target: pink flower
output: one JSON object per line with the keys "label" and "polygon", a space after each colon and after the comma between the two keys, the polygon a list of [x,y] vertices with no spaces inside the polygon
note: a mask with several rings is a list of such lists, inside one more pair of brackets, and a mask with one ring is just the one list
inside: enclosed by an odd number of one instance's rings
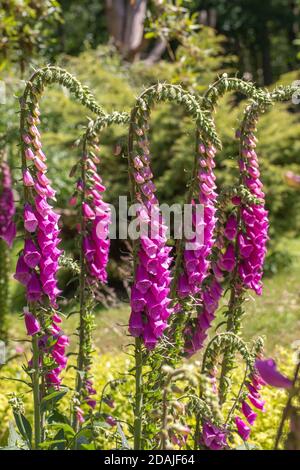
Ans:
{"label": "pink flower", "polygon": [[31,239],[27,239],[26,241],[25,239],[24,253],[23,251],[24,256],[24,260],[27,265],[31,268],[35,268],[39,263],[41,259],[41,256],[36,246],[32,240]]}
{"label": "pink flower", "polygon": [[39,172],[43,172],[43,173],[47,171],[47,167],[45,163],[37,157],[35,157],[34,160],[34,164],[37,169]]}
{"label": "pink flower", "polygon": [[91,407],[92,409],[96,409],[95,408],[97,404],[97,401],[90,398],[89,397],[86,401],[87,405]]}
{"label": "pink flower", "polygon": [[2,233],[0,234],[0,238],[2,238],[7,244],[11,249],[16,235],[16,226],[14,222],[12,221],[10,221],[6,227],[4,228],[6,229],[2,229]]}
{"label": "pink flower", "polygon": [[34,181],[32,176],[29,170],[27,168],[23,173],[23,181],[25,186],[30,187],[30,186],[34,186]]}
{"label": "pink flower", "polygon": [[20,254],[20,256],[17,263],[16,269],[16,273],[14,274],[14,278],[24,285],[27,285],[31,277],[31,274],[30,269],[24,260],[24,256]]}
{"label": "pink flower", "polygon": [[91,219],[91,220],[95,219],[95,214],[94,212],[87,203],[84,202],[82,205],[83,210],[83,214],[87,219]]}
{"label": "pink flower", "polygon": [[56,373],[54,370],[49,372],[46,375],[46,379],[49,384],[53,386],[59,387],[61,383],[61,379],[59,378],[58,371]]}
{"label": "pink flower", "polygon": [[30,204],[25,204],[24,209],[24,226],[27,231],[31,233],[35,232],[38,225],[38,221],[34,212],[33,209]]}
{"label": "pink flower", "polygon": [[250,435],[251,429],[250,427],[246,425],[244,421],[240,418],[239,417],[235,417],[235,421],[237,428],[239,434],[243,440],[243,441],[247,441]]}
{"label": "pink flower", "polygon": [[27,160],[33,161],[35,157],[35,156],[33,152],[30,148],[26,148],[25,153],[25,157],[26,155]]}
{"label": "pink flower", "polygon": [[9,166],[4,162],[0,164],[0,238],[4,240],[10,248],[11,248],[16,235],[16,226],[13,219],[15,212],[14,196],[12,189],[12,180]]}
{"label": "pink flower", "polygon": [[228,219],[225,228],[224,233],[226,237],[228,240],[232,240],[235,239],[237,232],[237,221],[235,216],[233,215],[231,215]]}
{"label": "pink flower", "polygon": [[203,429],[202,433],[201,440],[206,447],[211,450],[221,450],[227,447],[227,432],[210,423],[206,422],[203,425]]}
{"label": "pink flower", "polygon": [[69,205],[72,206],[76,206],[77,202],[77,198],[76,196],[72,196],[69,200]]}
{"label": "pink flower", "polygon": [[117,421],[111,416],[107,416],[105,421],[112,427],[114,427],[117,423]]}
{"label": "pink flower", "polygon": [[262,411],[265,411],[264,404],[265,406],[265,401],[261,400],[258,398],[257,398],[250,393],[249,395],[248,393],[248,398],[252,405],[256,408]]}
{"label": "pink flower", "polygon": [[31,313],[29,311],[27,308],[24,308],[24,313],[25,323],[27,331],[28,336],[32,336],[40,332],[40,325],[36,317]]}
{"label": "pink flower", "polygon": [[40,300],[42,296],[42,291],[40,282],[38,276],[36,272],[33,272],[30,277],[29,281],[27,285],[27,300],[30,302],[35,302]]}
{"label": "pink flower", "polygon": [[292,381],[280,373],[277,369],[276,363],[273,359],[259,360],[257,359],[255,363],[255,367],[264,381],[269,385],[274,387],[283,388],[291,388],[293,384]]}
{"label": "pink flower", "polygon": [[245,417],[250,425],[253,425],[257,417],[257,415],[248,404],[246,401],[243,401],[242,404],[242,411]]}
{"label": "pink flower", "polygon": [[235,264],[235,254],[234,247],[232,243],[230,243],[227,248],[225,252],[222,256],[218,263],[218,266],[223,270],[228,272],[232,272],[234,268]]}

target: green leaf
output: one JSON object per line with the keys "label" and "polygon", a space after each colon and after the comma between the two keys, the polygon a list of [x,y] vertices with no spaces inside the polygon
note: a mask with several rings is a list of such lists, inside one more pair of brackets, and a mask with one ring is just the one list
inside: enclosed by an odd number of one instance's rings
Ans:
{"label": "green leaf", "polygon": [[63,429],[60,429],[56,435],[54,436],[53,449],[60,450],[65,450],[66,441],[65,434]]}
{"label": "green leaf", "polygon": [[81,449],[84,450],[95,450],[95,443],[93,442],[86,444],[81,443]]}
{"label": "green leaf", "polygon": [[58,445],[63,444],[65,443],[65,439],[59,439],[55,440],[49,440],[39,444],[39,448],[41,449],[48,450],[54,449],[53,448]]}
{"label": "green leaf", "polygon": [[147,39],[151,39],[157,37],[157,34],[154,32],[149,32],[145,33],[144,37]]}
{"label": "green leaf", "polygon": [[14,416],[16,424],[17,427],[21,435],[24,439],[28,445],[29,448],[31,448],[32,438],[32,429],[30,424],[26,417],[23,414],[14,412]]}
{"label": "green leaf", "polygon": [[44,412],[47,409],[52,408],[56,402],[60,400],[68,391],[70,389],[66,388],[65,389],[58,391],[52,393],[44,397],[41,402],[41,408]]}
{"label": "green leaf", "polygon": [[65,423],[53,423],[55,424],[50,424],[51,427],[56,430],[63,430],[65,434],[66,437],[72,437],[75,435],[75,431],[74,430],[69,424]]}

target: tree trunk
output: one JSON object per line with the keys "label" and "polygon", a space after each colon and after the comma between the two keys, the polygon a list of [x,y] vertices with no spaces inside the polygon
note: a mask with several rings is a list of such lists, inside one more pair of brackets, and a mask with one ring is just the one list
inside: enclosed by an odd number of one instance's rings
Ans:
{"label": "tree trunk", "polygon": [[261,40],[262,60],[262,64],[264,81],[264,85],[270,85],[272,82],[272,77],[273,79],[272,72],[271,62],[270,45],[269,33],[268,31],[267,24],[265,24],[261,31]]}
{"label": "tree trunk", "polygon": [[202,10],[200,11],[199,16],[199,20],[200,24],[202,24],[206,26],[208,26],[215,29],[216,28],[217,20],[217,13],[216,9],[212,8],[208,8],[210,9]]}
{"label": "tree trunk", "polygon": [[143,42],[144,24],[146,16],[147,0],[106,0],[106,8],[109,32],[116,46],[124,58],[132,61],[136,59]]}

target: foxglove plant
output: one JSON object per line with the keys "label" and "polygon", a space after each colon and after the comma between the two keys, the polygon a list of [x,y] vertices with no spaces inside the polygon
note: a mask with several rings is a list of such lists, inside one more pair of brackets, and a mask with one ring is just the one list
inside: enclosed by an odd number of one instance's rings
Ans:
{"label": "foxglove plant", "polygon": [[102,199],[106,189],[98,172],[98,167],[100,160],[99,134],[104,128],[113,124],[126,124],[129,120],[129,114],[114,112],[99,117],[94,121],[90,121],[82,139],[83,144],[82,157],[72,170],[72,175],[80,168],[80,176],[77,182],[75,192],[69,201],[69,205],[79,207],[80,215],[79,233],[80,237],[80,261],[79,292],[80,316],[78,330],[79,342],[77,360],[77,370],[74,401],[73,426],[76,432],[86,420],[84,406],[87,405],[91,415],[97,404],[95,399],[96,391],[93,385],[93,378],[91,373],[92,355],[94,349],[92,336],[94,325],[95,289],[107,282],[107,266],[109,255],[110,241],[108,235],[111,221],[110,206]]}
{"label": "foxglove plant", "polygon": [[[171,296],[173,297],[174,288],[171,289],[170,250],[167,246],[166,227],[158,209],[158,201],[155,195],[156,188],[152,180],[152,173],[150,165],[150,153],[147,133],[151,107],[155,101],[168,100],[183,104],[202,132],[212,144],[208,151],[213,158],[214,150],[213,144],[219,145],[219,141],[215,134],[213,125],[203,115],[199,106],[194,97],[185,92],[179,87],[159,84],[148,89],[138,98],[137,103],[131,114],[131,122],[129,134],[129,165],[132,201],[141,204],[138,216],[141,229],[140,240],[134,244],[134,279],[131,294],[131,315],[129,325],[129,331],[135,337],[136,383],[134,442],[134,449],[141,449],[142,379],[142,369],[143,363],[142,346],[143,342],[147,349],[153,349],[157,344],[167,326],[167,320],[178,306],[171,306]],[[179,246],[174,272],[174,279],[173,286],[177,282],[180,273],[182,246]],[[206,186],[203,179],[204,190],[209,191],[210,181]],[[160,357],[160,364],[164,358]],[[206,216],[209,217],[208,209]],[[152,230],[148,232],[151,225]]]}
{"label": "foxglove plant", "polygon": [[[136,338],[135,345],[136,369],[136,393],[135,414],[134,449],[141,449],[142,403],[142,342],[149,350],[153,349],[167,326],[167,320],[171,314],[169,293],[171,280],[170,267],[171,262],[170,249],[166,245],[167,240],[166,233],[167,228],[158,209],[158,201],[155,195],[156,188],[152,180],[152,174],[150,164],[150,154],[148,141],[145,137],[145,125],[134,129],[131,124],[129,141],[130,173],[132,184],[132,195],[140,204],[138,215],[141,233],[139,242],[135,247],[134,281],[131,292],[131,314],[129,322],[129,332]],[[138,146],[141,154],[132,155],[133,135],[138,138]]]}
{"label": "foxglove plant", "polygon": [[[195,438],[195,449],[204,447],[213,450],[228,449],[231,433],[236,431],[245,442],[250,437],[251,427],[257,418],[257,414],[253,408],[264,412],[264,402],[261,398],[260,391],[262,387],[265,383],[256,367],[256,358],[260,357],[263,345],[262,340],[259,338],[254,344],[251,352],[245,343],[241,338],[234,334],[229,332],[225,332],[217,335],[210,341],[204,353],[202,365],[202,374],[211,375],[215,369],[220,355],[229,348],[235,353],[239,353],[245,362],[246,366],[244,379],[242,381],[238,393],[234,396],[233,404],[228,413],[225,422],[221,410],[210,415],[202,411],[197,416]],[[200,386],[200,400],[207,400],[209,396]],[[218,401],[218,399],[212,383],[212,393],[215,397]]]}
{"label": "foxglove plant", "polygon": [[88,154],[87,139],[86,134],[83,141],[83,157],[80,162],[81,170],[81,176],[77,183],[77,189],[71,200],[72,205],[77,203],[78,198],[81,212],[80,219],[80,229],[81,257],[80,261],[81,269],[79,291],[80,315],[80,321],[78,329],[79,341],[79,348],[77,361],[76,394],[74,401],[74,418],[73,422],[74,428],[78,430],[85,420],[84,411],[81,407],[84,403],[91,409],[95,408],[97,403],[94,397],[96,393],[90,371],[92,360],[91,356],[93,351],[92,333],[94,324],[92,292],[93,286],[107,281],[106,267],[108,262],[110,241],[108,237],[110,220],[110,207],[103,199],[103,194],[106,189],[98,172],[97,166],[100,162],[99,155],[99,148],[96,142],[89,142],[92,149]]}
{"label": "foxglove plant", "polygon": [[12,188],[12,179],[9,166],[5,161],[1,161],[2,154],[0,157],[0,250],[1,254],[0,259],[0,340],[6,340],[7,336],[7,326],[8,306],[9,290],[8,286],[9,278],[9,250],[12,246],[16,233],[16,226],[14,222],[15,208],[14,198]]}
{"label": "foxglove plant", "polygon": [[65,349],[68,344],[68,339],[63,333],[60,327],[61,318],[57,310],[58,306],[57,301],[60,291],[57,284],[57,274],[59,267],[59,258],[62,253],[58,246],[60,242],[58,221],[60,217],[49,202],[55,199],[55,192],[47,175],[46,157],[43,151],[38,128],[40,114],[37,94],[31,93],[26,109],[21,111],[22,162],[24,196],[25,202],[23,212],[25,236],[24,247],[19,256],[16,268],[15,278],[25,286],[28,307],[24,308],[24,316],[28,335],[32,337],[33,358],[29,361],[27,370],[32,377],[35,407],[35,439],[37,447],[42,440],[41,427],[42,418],[40,402],[43,397],[40,390],[41,385],[46,394],[60,387],[61,383],[60,375],[67,363]]}
{"label": "foxglove plant", "polygon": [[[268,238],[268,214],[264,206],[264,194],[261,181],[257,156],[255,149],[258,140],[254,134],[259,114],[259,108],[254,104],[247,108],[241,130],[237,130],[237,136],[240,140],[239,164],[240,174],[240,184],[248,193],[250,201],[246,202],[236,195],[232,199],[232,203],[235,208],[232,213],[237,222],[237,229],[234,244],[227,245],[226,254],[231,246],[229,261],[232,273],[230,278],[231,292],[227,315],[227,330],[237,333],[240,327],[241,319],[243,313],[242,304],[245,298],[246,289],[250,289],[260,296],[262,292],[262,282],[263,268],[266,252],[266,246]],[[221,401],[225,400],[227,385],[226,378],[232,367],[232,355],[229,350],[224,353],[220,385],[220,393]]]}
{"label": "foxglove plant", "polygon": [[3,160],[0,164],[0,238],[6,243],[9,248],[11,248],[16,235],[16,226],[14,222],[15,208],[14,198],[12,188],[12,179],[10,169],[8,164]]}
{"label": "foxglove plant", "polygon": [[99,107],[87,88],[83,88],[79,82],[69,74],[61,69],[54,67],[46,67],[35,72],[27,84],[23,95],[20,101],[21,106],[20,125],[24,195],[24,205],[23,212],[25,236],[24,247],[20,254],[16,269],[15,278],[25,286],[28,306],[24,310],[24,317],[28,334],[32,339],[33,358],[28,362],[27,371],[31,377],[34,401],[35,448],[38,448],[44,437],[44,408],[41,404],[45,396],[53,391],[58,390],[61,385],[61,373],[67,364],[66,348],[69,343],[60,326],[62,320],[58,312],[58,297],[61,293],[57,284],[57,274],[59,267],[59,262],[62,252],[59,248],[60,239],[59,216],[50,201],[55,201],[55,192],[47,175],[46,157],[42,148],[41,137],[38,127],[40,121],[39,100],[46,85],[56,82],[68,88],[80,102],[99,115],[105,115],[104,111]]}

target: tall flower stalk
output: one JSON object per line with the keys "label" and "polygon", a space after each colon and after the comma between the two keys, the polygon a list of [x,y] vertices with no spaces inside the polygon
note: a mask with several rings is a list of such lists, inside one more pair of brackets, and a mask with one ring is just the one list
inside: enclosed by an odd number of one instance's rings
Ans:
{"label": "tall flower stalk", "polygon": [[22,168],[24,192],[24,228],[25,234],[24,247],[19,256],[15,274],[15,278],[25,286],[26,292],[27,306],[24,310],[24,317],[28,335],[32,337],[32,350],[33,356],[27,367],[27,372],[31,376],[34,402],[35,449],[43,440],[43,431],[42,427],[44,420],[41,403],[45,394],[59,388],[61,383],[60,375],[67,363],[65,349],[68,344],[68,339],[63,333],[60,327],[61,318],[58,312],[57,299],[60,293],[56,278],[59,267],[58,263],[62,252],[58,247],[60,242],[59,235],[60,231],[58,223],[60,217],[48,201],[55,199],[55,191],[52,187],[47,175],[46,157],[43,151],[38,128],[40,113],[38,103],[39,92],[31,89],[29,93],[29,100],[22,103],[20,129],[22,144]]}
{"label": "tall flower stalk", "polygon": [[215,144],[220,145],[212,124],[203,115],[194,97],[187,93],[179,87],[159,84],[146,90],[138,99],[131,115],[128,146],[129,164],[129,175],[131,186],[131,201],[141,203],[138,215],[141,231],[140,239],[134,242],[134,279],[131,294],[131,316],[129,322],[129,331],[135,338],[136,387],[135,404],[134,449],[142,448],[141,435],[143,389],[142,377],[143,373],[143,361],[142,342],[148,350],[154,349],[159,339],[168,325],[167,321],[173,311],[170,295],[171,286],[170,255],[170,248],[166,247],[167,240],[166,235],[167,229],[158,208],[158,201],[155,195],[156,187],[152,180],[153,176],[150,163],[151,159],[147,134],[151,108],[155,101],[171,101],[183,104],[202,130]]}
{"label": "tall flower stalk", "polygon": [[92,312],[93,306],[93,287],[107,282],[107,274],[106,269],[108,261],[110,244],[109,237],[109,226],[111,222],[109,205],[103,199],[103,195],[106,189],[98,172],[97,166],[100,162],[99,153],[99,148],[96,142],[89,142],[90,153],[88,147],[86,134],[83,145],[83,156],[81,160],[81,175],[77,183],[77,192],[80,202],[80,278],[79,289],[80,321],[78,330],[79,342],[79,348],[77,362],[76,393],[76,400],[78,404],[75,408],[74,423],[75,429],[79,429],[80,424],[84,421],[83,412],[79,406],[86,404],[93,410],[97,404],[93,397],[95,391],[90,373],[91,361],[91,356],[93,349],[92,334],[94,319]]}
{"label": "tall flower stalk", "polygon": [[59,236],[60,231],[58,223],[60,217],[49,202],[55,200],[55,192],[46,174],[47,170],[46,157],[43,151],[38,126],[40,122],[39,100],[44,90],[45,86],[55,82],[67,87],[80,102],[99,115],[105,115],[104,111],[97,104],[88,89],[82,87],[80,83],[66,71],[56,67],[46,67],[35,72],[27,84],[21,100],[20,129],[23,183],[24,191],[24,247],[20,254],[16,269],[15,278],[25,286],[26,290],[27,306],[24,310],[24,317],[28,335],[32,337],[32,350],[33,356],[27,365],[26,369],[32,380],[32,386],[34,402],[34,425],[35,449],[39,447],[44,438],[44,409],[41,405],[45,396],[60,388],[61,382],[60,374],[67,364],[65,350],[68,345],[69,341],[60,328],[61,318],[57,310],[58,306],[57,300],[60,293],[56,278],[59,267],[59,262],[62,252],[58,247],[60,241]]}
{"label": "tall flower stalk", "polygon": [[[245,297],[245,289],[252,289],[259,296],[262,292],[262,282],[263,268],[266,251],[266,245],[268,238],[268,214],[264,207],[264,195],[260,178],[259,165],[255,149],[258,140],[254,134],[259,113],[258,105],[252,105],[247,108],[241,130],[237,132],[240,142],[239,160],[240,176],[240,182],[250,194],[253,199],[251,203],[246,204],[238,197],[234,197],[232,202],[236,209],[235,219],[237,228],[230,258],[232,265],[232,275],[230,281],[230,296],[227,314],[227,330],[238,334],[243,313],[242,305]],[[227,376],[232,368],[233,355],[228,348],[223,357],[220,385],[220,400],[224,403],[227,387]]]}

